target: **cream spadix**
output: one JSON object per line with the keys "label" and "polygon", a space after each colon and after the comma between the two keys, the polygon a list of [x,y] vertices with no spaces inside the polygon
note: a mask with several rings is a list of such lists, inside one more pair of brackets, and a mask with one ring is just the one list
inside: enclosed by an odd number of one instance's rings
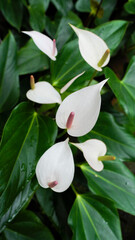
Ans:
{"label": "cream spadix", "polygon": [[102,141],[95,139],[91,139],[89,140],[88,140],[82,143],[71,143],[75,146],[80,149],[83,153],[84,157],[88,163],[91,167],[92,168],[96,171],[102,171],[104,166],[102,162],[98,160],[98,157],[103,156],[106,154],[107,150],[106,146]]}
{"label": "cream spadix", "polygon": [[71,184],[74,176],[74,170],[75,172],[74,166],[74,162],[72,153],[68,143],[68,139],[65,140],[65,141],[57,143],[50,148],[42,155],[37,164],[36,169],[36,175],[39,183],[43,188],[47,188],[49,187],[56,192],[62,192],[66,190]]}
{"label": "cream spadix", "polygon": [[56,39],[52,40],[47,36],[39,32],[35,31],[21,31],[24,33],[30,36],[33,40],[36,46],[50,58],[55,61],[56,60],[57,52],[56,44],[55,40]]}
{"label": "cream spadix", "polygon": [[78,37],[79,42],[79,46],[80,52],[85,61],[91,66],[98,71],[102,71],[102,67],[106,66],[108,63],[110,59],[110,50],[109,50],[107,45],[102,38],[101,38],[92,32],[85,30],[80,29],[70,24],[70,25],[77,35]]}
{"label": "cream spadix", "polygon": [[[63,129],[67,129],[68,134],[75,137],[82,136],[88,133],[94,126],[98,118],[100,110],[101,102],[101,98],[100,93],[101,89],[105,83],[106,83],[107,79],[99,83],[91,86],[86,87],[71,94],[67,97],[64,100],[59,107],[56,114],[56,122],[59,127]],[[72,126],[70,123],[70,128],[67,127],[67,123],[69,119],[70,113],[74,113],[74,117],[72,120]]]}
{"label": "cream spadix", "polygon": [[29,90],[26,94],[27,98],[32,101],[40,104],[44,104],[59,103],[60,105],[61,101],[61,97],[60,95],[50,83],[44,81],[42,82],[38,82],[34,84],[34,88]]}

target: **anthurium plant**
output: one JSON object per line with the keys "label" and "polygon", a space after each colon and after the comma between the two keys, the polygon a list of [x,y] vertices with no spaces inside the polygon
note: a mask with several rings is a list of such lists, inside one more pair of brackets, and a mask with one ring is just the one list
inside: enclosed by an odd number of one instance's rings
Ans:
{"label": "anthurium plant", "polygon": [[101,0],[94,1],[90,0],[63,1],[57,0],[0,0],[0,91],[0,240],[26,240],[30,239],[41,240],[126,240],[134,239],[134,229],[129,218],[135,223],[135,207],[135,109],[135,32],[134,27],[135,1]]}

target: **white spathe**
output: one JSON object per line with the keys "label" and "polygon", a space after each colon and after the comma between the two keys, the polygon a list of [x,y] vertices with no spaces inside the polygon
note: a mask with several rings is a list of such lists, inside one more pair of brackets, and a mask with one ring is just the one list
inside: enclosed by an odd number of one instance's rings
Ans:
{"label": "white spathe", "polygon": [[24,33],[30,36],[33,40],[37,47],[43,52],[50,58],[55,61],[56,60],[57,52],[56,44],[47,36],[39,32],[35,31],[21,31]]}
{"label": "white spathe", "polygon": [[98,160],[99,155],[100,156],[104,156],[106,154],[107,150],[106,145],[102,141],[95,139],[91,139],[89,140],[88,140],[82,143],[71,143],[75,146],[80,149],[83,153],[84,157],[88,163],[91,167],[92,168],[96,171],[98,171],[98,172],[103,170],[104,166],[102,162],[103,161]]}
{"label": "white spathe", "polygon": [[[85,30],[80,29],[70,24],[70,25],[77,35],[79,40],[79,46],[80,52],[85,61],[91,66],[98,71],[102,71],[102,68],[98,66],[98,63],[101,59],[108,48],[107,44],[104,41],[104,40],[92,32]],[[109,53],[105,61],[102,66],[103,67],[107,65],[110,59],[110,55]]]}
{"label": "white spathe", "polygon": [[74,118],[72,124],[72,126],[68,129],[67,130],[68,134],[75,137],[82,136],[88,133],[94,126],[98,118],[100,110],[101,102],[101,98],[100,93],[101,89],[108,79],[106,79],[99,83],[91,86],[86,87],[71,94],[67,97],[64,100],[59,107],[56,114],[56,122],[59,127],[66,130],[66,126],[68,118],[71,112],[75,113],[74,114]]}
{"label": "white spathe", "polygon": [[60,105],[61,101],[61,97],[60,95],[50,83],[43,81],[41,82],[39,82],[35,83],[35,87],[34,89],[30,89],[26,94],[27,98],[32,101],[40,104],[44,104],[59,103]]}
{"label": "white spathe", "polygon": [[66,139],[65,141],[57,143],[50,148],[42,155],[37,164],[36,169],[36,174],[39,184],[44,188],[49,188],[48,183],[50,186],[50,183],[57,182],[57,185],[51,188],[56,192],[62,192],[66,190],[71,184],[74,176],[74,172],[75,170],[73,156],[70,148],[68,143],[69,139]]}

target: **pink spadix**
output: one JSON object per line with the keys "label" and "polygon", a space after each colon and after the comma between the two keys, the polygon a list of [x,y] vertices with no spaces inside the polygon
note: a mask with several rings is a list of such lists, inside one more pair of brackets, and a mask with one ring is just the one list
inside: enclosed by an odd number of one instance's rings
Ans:
{"label": "pink spadix", "polygon": [[71,112],[67,120],[67,121],[66,125],[67,129],[71,128],[75,114],[74,112]]}
{"label": "pink spadix", "polygon": [[52,55],[55,56],[56,46],[56,41],[57,40],[53,39],[53,46]]}
{"label": "pink spadix", "polygon": [[56,187],[55,186],[59,183],[56,181],[52,181],[54,182],[49,182],[48,185],[50,188]]}

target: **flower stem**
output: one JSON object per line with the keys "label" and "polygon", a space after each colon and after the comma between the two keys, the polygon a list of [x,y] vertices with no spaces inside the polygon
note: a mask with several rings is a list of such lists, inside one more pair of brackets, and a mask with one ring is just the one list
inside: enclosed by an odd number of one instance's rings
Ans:
{"label": "flower stem", "polygon": [[95,70],[92,75],[90,81],[89,79],[88,87],[90,85],[94,77],[96,76],[97,70]]}
{"label": "flower stem", "polygon": [[76,196],[78,195],[78,194],[73,185],[72,183],[71,185],[72,189]]}
{"label": "flower stem", "polygon": [[65,129],[64,131],[60,133],[57,137],[57,139],[61,138],[62,136],[66,134],[67,130]]}

